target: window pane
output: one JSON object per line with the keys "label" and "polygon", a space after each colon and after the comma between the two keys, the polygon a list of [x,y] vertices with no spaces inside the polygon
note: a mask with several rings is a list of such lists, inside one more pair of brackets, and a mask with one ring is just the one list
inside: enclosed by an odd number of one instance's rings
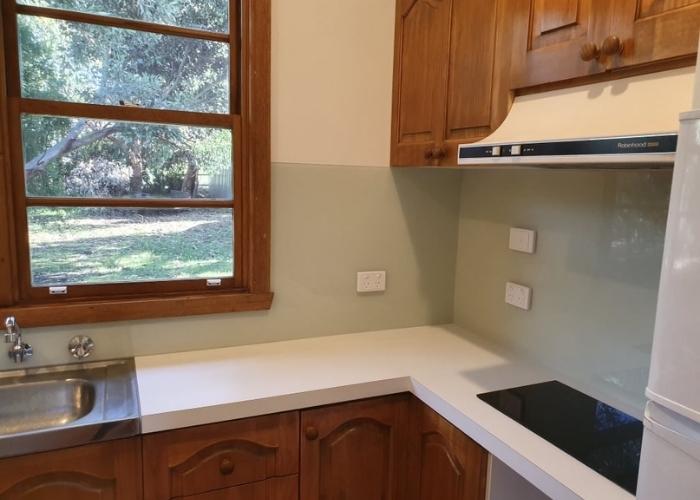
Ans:
{"label": "window pane", "polygon": [[138,1],[128,0],[22,0],[17,3],[35,6],[77,11],[145,21],[176,26],[204,29],[209,31],[228,32],[228,0],[142,0]]}
{"label": "window pane", "polygon": [[154,281],[217,277],[231,277],[233,273],[232,209],[141,209],[29,207],[28,214],[32,285],[40,286]]}
{"label": "window pane", "polygon": [[29,98],[112,105],[132,105],[150,108],[222,113],[229,113],[229,45],[225,43],[162,35],[31,16],[18,16],[22,95]]}
{"label": "window pane", "polygon": [[30,115],[22,115],[22,130],[25,165],[26,195],[40,197],[129,198],[187,198],[232,199],[232,135],[230,130],[213,128],[161,125]]}

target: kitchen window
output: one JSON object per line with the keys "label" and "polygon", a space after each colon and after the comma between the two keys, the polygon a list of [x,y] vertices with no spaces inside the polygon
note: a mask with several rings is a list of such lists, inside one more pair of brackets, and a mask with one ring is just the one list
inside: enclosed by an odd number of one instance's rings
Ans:
{"label": "kitchen window", "polygon": [[269,137],[269,0],[138,0],[11,0],[3,2],[1,62],[6,71],[0,76],[2,115],[0,204],[0,314],[13,315],[28,326],[186,315],[270,308],[271,298],[269,287],[270,148]]}

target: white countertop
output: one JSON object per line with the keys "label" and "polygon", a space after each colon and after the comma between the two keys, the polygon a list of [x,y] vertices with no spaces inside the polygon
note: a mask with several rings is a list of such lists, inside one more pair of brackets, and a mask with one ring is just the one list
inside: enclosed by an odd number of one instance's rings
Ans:
{"label": "white countertop", "polygon": [[549,496],[558,499],[633,499],[632,495],[477,398],[478,393],[553,379],[545,370],[519,360],[453,326],[433,326],[371,332],[135,358],[141,406],[143,432],[147,433],[407,391],[412,393]]}

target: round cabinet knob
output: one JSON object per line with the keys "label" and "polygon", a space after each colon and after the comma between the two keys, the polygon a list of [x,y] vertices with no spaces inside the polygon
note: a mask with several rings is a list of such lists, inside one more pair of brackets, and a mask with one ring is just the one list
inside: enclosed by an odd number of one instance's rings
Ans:
{"label": "round cabinet knob", "polygon": [[446,153],[446,149],[443,147],[439,148],[434,148],[432,152],[432,155],[433,159],[442,159],[445,157]]}
{"label": "round cabinet knob", "polygon": [[622,53],[624,49],[624,44],[619,37],[612,35],[606,38],[603,42],[601,48],[602,53],[608,56],[612,56],[617,55]]}
{"label": "round cabinet knob", "polygon": [[600,54],[600,50],[596,44],[592,42],[587,42],[580,48],[580,58],[584,61],[591,61],[599,58]]}
{"label": "round cabinet knob", "polygon": [[319,435],[318,429],[316,427],[312,426],[308,426],[305,430],[305,435],[308,440],[312,441],[317,439]]}
{"label": "round cabinet knob", "polygon": [[72,356],[77,359],[83,359],[89,357],[93,351],[95,347],[94,341],[90,337],[86,336],[75,336],[70,340],[68,348]]}
{"label": "round cabinet knob", "polygon": [[229,475],[233,472],[235,467],[233,462],[229,459],[228,458],[224,458],[221,462],[219,468],[221,474],[224,475]]}
{"label": "round cabinet knob", "polygon": [[425,150],[424,155],[425,160],[429,160],[433,159],[433,151],[435,151],[431,148],[429,148]]}

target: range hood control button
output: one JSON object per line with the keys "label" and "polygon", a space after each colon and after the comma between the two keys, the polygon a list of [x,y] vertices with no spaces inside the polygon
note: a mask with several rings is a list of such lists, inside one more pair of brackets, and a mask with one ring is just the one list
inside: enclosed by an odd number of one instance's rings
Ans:
{"label": "range hood control button", "polygon": [[520,155],[522,146],[520,145],[514,145],[512,146],[511,147],[511,155],[513,156]]}
{"label": "range hood control button", "polygon": [[500,156],[501,154],[501,146],[493,146],[491,152],[492,156]]}

